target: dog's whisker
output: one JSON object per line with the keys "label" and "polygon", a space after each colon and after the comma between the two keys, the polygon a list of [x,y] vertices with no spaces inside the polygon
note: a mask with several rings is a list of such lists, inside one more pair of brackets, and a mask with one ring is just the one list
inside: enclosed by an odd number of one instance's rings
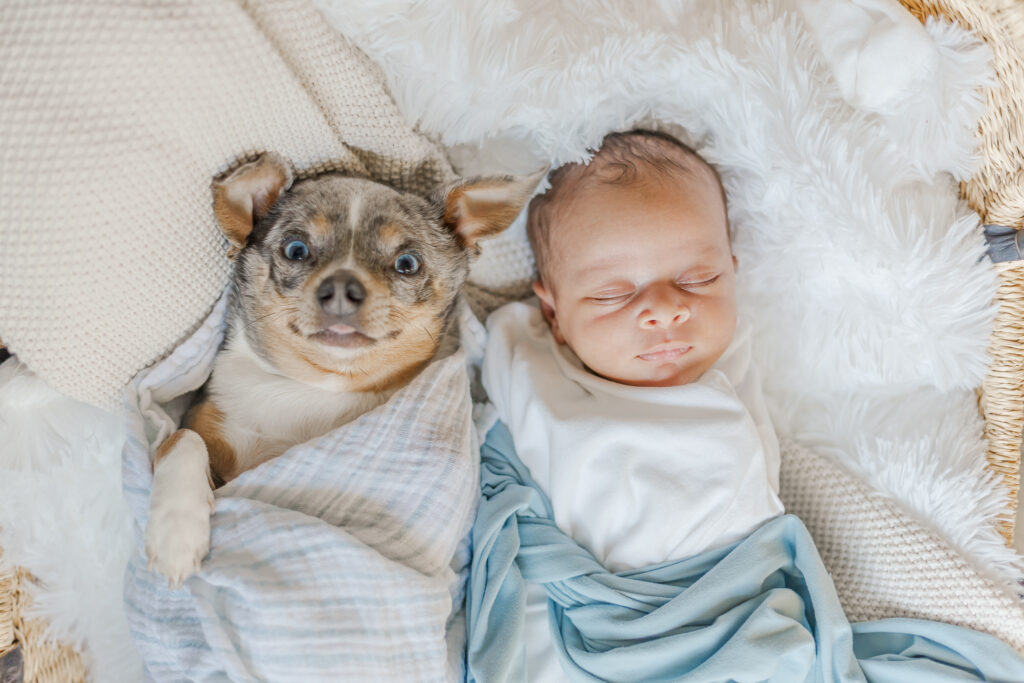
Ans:
{"label": "dog's whisker", "polygon": [[262,315],[257,317],[251,320],[246,324],[246,328],[251,327],[260,322],[269,318],[283,314],[286,311],[282,310],[274,310]]}
{"label": "dog's whisker", "polygon": [[273,310],[247,322],[243,327],[247,330],[252,328],[259,323],[269,319],[273,319],[280,316],[285,316],[290,314],[293,316],[297,315],[300,311],[290,308],[280,308],[282,309]]}

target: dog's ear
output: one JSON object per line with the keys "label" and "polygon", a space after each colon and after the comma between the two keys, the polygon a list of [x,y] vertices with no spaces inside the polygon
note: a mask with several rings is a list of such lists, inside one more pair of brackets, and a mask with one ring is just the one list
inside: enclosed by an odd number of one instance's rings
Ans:
{"label": "dog's ear", "polygon": [[221,229],[231,246],[227,257],[234,258],[245,245],[257,219],[265,215],[277,200],[281,193],[291,187],[293,176],[289,164],[277,153],[266,153],[254,160],[246,163],[222,177],[214,180],[212,186],[214,213]]}
{"label": "dog's ear", "polygon": [[506,229],[514,220],[524,205],[530,198],[534,189],[547,172],[545,168],[530,174],[517,176],[494,176],[459,180],[435,192],[432,198],[443,209],[443,222],[453,233],[465,248],[474,252],[479,252],[478,240],[498,234]]}

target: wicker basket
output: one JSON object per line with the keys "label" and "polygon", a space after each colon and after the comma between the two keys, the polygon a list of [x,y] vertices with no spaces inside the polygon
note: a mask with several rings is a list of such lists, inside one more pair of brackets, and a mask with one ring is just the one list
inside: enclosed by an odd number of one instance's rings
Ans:
{"label": "wicker basket", "polygon": [[[901,0],[905,7],[921,21],[930,16],[945,16],[970,29],[991,47],[998,84],[987,91],[987,111],[979,123],[983,164],[973,178],[961,186],[961,194],[986,224],[1011,227],[1018,230],[1024,227],[1024,5],[1016,0]],[[1024,424],[1024,261],[1017,260],[997,264],[1000,281],[997,294],[999,308],[990,339],[991,367],[980,392],[980,408],[985,418],[989,468],[1004,477],[1009,497],[1000,522],[1000,532],[1012,543],[1018,496],[1022,435]]]}
{"label": "wicker basket", "polygon": [[46,641],[43,637],[46,625],[42,620],[24,618],[32,601],[29,589],[32,582],[32,576],[22,569],[14,569],[4,564],[0,555],[0,658],[20,646],[23,680],[27,683],[84,683],[88,674],[81,655],[68,645]]}
{"label": "wicker basket", "polygon": [[[971,180],[961,185],[961,194],[986,223],[1021,229],[1024,225],[1024,4],[1014,0],[900,0],[921,22],[934,15],[950,18],[982,37],[992,50],[998,83],[987,92],[988,111],[979,124],[982,141],[983,166]],[[999,309],[990,340],[991,368],[980,391],[979,406],[985,418],[989,468],[1005,477],[1009,496],[999,527],[1008,542],[1012,541],[1017,502],[1022,431],[1024,427],[1024,261],[1008,261],[997,265],[1000,283],[997,294]],[[24,619],[32,577],[22,569],[5,568],[0,557],[0,657],[21,645],[25,683],[71,683],[85,680],[87,672],[80,655],[67,645],[46,643],[42,638],[44,624],[37,619]]]}

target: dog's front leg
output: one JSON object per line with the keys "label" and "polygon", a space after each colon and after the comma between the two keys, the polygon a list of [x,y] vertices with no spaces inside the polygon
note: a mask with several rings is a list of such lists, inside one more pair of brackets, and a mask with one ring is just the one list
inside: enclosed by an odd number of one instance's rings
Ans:
{"label": "dog's front leg", "polygon": [[149,514],[145,536],[145,547],[150,567],[167,578],[172,587],[180,587],[185,580],[199,569],[200,563],[209,550],[210,532],[210,518],[214,505],[207,446],[197,432],[188,429],[179,429],[159,446],[154,457],[154,475]]}

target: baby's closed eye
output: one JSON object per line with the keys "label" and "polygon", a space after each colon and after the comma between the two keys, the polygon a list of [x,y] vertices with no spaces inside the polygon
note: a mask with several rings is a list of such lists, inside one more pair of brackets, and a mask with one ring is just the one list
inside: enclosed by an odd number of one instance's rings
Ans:
{"label": "baby's closed eye", "polygon": [[587,298],[590,302],[601,305],[612,305],[626,302],[630,299],[631,295],[621,295],[613,297],[593,297]]}
{"label": "baby's closed eye", "polygon": [[691,277],[678,281],[679,286],[687,289],[704,287],[713,284],[720,278],[720,274],[714,275],[703,275],[695,277]]}
{"label": "baby's closed eye", "polygon": [[589,301],[600,304],[611,304],[624,302],[628,299],[635,293],[634,289],[619,288],[611,290],[603,290],[592,294],[585,298]]}

